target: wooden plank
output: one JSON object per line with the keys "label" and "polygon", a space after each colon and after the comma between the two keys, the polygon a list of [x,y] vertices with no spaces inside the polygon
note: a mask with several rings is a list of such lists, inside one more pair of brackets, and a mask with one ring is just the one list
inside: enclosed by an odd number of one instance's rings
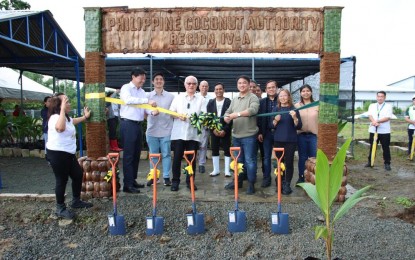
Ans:
{"label": "wooden plank", "polygon": [[323,14],[323,9],[317,8],[186,8],[176,8],[168,9],[164,8],[144,9],[112,8],[102,8],[102,33],[103,49],[105,53],[144,53],[151,52],[155,53],[206,52],[221,53],[228,52],[245,52],[256,53],[260,52],[275,53],[318,53],[322,50]]}

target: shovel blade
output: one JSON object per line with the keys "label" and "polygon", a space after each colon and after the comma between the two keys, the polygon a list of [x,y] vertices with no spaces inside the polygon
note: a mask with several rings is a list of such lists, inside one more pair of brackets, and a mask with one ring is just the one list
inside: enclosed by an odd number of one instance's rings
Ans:
{"label": "shovel blade", "polygon": [[273,233],[278,234],[289,234],[289,217],[288,213],[271,213],[271,229]]}
{"label": "shovel blade", "polygon": [[205,232],[205,230],[204,215],[201,213],[196,213],[194,214],[188,214],[186,215],[187,219],[187,231],[189,235],[201,234]]}
{"label": "shovel blade", "polygon": [[164,218],[162,217],[147,217],[146,220],[147,225],[146,234],[148,236],[155,235],[159,235],[163,233],[164,229]]}
{"label": "shovel blade", "polygon": [[247,228],[246,221],[246,213],[243,211],[236,210],[234,211],[229,211],[228,214],[228,231],[232,233],[239,232],[246,232]]}
{"label": "shovel blade", "polygon": [[118,215],[110,214],[112,215],[108,215],[109,227],[109,231],[110,235],[126,235],[125,220],[123,215]]}

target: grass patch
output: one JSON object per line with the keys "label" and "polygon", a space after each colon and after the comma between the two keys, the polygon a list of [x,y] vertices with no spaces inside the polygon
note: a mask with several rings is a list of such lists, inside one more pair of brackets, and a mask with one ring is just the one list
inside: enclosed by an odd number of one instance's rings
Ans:
{"label": "grass patch", "polygon": [[[407,129],[408,125],[403,119],[396,119],[391,121],[391,143],[407,143],[408,141]],[[354,127],[354,139],[361,140],[368,140],[369,138],[368,128],[369,128],[369,119],[356,119]],[[348,122],[343,129],[340,134],[346,139],[352,137],[352,123]]]}
{"label": "grass patch", "polygon": [[396,198],[396,203],[405,207],[406,208],[410,208],[414,206],[415,206],[415,201],[412,199],[410,199],[406,197],[400,197]]}

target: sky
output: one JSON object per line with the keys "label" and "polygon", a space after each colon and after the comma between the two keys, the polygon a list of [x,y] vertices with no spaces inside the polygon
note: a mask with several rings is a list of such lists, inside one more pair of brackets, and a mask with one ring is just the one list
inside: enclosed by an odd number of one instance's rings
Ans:
{"label": "sky", "polygon": [[[341,49],[341,57],[356,56],[356,89],[374,88],[387,90],[386,86],[390,84],[415,75],[415,39],[413,35],[415,27],[415,1],[407,0],[371,0],[357,1],[347,0],[284,0],[237,0],[200,0],[196,1],[182,0],[168,1],[164,0],[150,1],[124,0],[75,0],[67,1],[45,0],[26,0],[31,6],[31,11],[50,10],[55,19],[81,55],[85,57],[85,44],[84,7],[97,7],[126,6],[130,8],[193,7],[311,7],[338,6],[344,7],[342,14]],[[318,57],[316,53],[310,57]]]}

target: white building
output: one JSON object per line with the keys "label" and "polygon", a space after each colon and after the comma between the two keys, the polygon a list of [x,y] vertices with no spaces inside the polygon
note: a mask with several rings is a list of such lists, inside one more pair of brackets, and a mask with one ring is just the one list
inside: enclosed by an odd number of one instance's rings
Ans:
{"label": "white building", "polygon": [[364,101],[376,101],[376,93],[382,90],[387,93],[386,101],[394,106],[405,110],[408,106],[412,105],[412,99],[415,95],[415,76],[412,76],[405,79],[395,82],[384,87],[372,88],[362,88],[356,89],[356,98],[355,107],[363,107]]}

